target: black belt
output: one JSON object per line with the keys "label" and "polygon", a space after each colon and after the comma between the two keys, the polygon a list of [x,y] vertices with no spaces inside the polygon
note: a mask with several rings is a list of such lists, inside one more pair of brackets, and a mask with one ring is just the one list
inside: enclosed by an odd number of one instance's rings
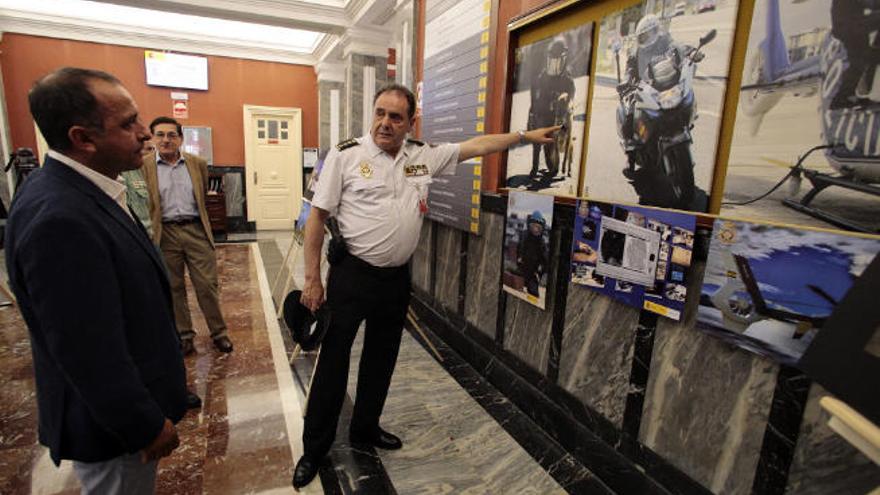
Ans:
{"label": "black belt", "polygon": [[163,220],[162,223],[164,225],[185,225],[194,223],[198,223],[201,219],[198,217],[186,217],[182,218],[167,220]]}
{"label": "black belt", "polygon": [[343,258],[343,262],[348,262],[353,266],[372,273],[386,276],[395,274],[404,271],[408,271],[408,264],[397,266],[382,267],[373,265],[366,261],[353,255],[348,254]]}

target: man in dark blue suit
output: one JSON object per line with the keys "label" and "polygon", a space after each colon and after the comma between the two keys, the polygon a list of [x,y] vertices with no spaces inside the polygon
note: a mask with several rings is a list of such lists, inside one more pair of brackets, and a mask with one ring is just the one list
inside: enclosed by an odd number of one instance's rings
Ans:
{"label": "man in dark blue suit", "polygon": [[12,204],[7,231],[6,258],[11,284],[30,332],[37,391],[40,442],[49,448],[52,460],[70,459],[86,493],[153,494],[158,460],[169,454],[180,444],[174,424],[185,414],[187,395],[184,365],[175,326],[169,285],[161,261],[144,228],[126,206],[125,186],[116,179],[121,172],[142,166],[141,149],[151,136],[140,120],[135,102],[118,80],[105,72],[63,67],[38,81],[29,94],[30,110],[51,150],[43,168],[32,173],[20,188]]}

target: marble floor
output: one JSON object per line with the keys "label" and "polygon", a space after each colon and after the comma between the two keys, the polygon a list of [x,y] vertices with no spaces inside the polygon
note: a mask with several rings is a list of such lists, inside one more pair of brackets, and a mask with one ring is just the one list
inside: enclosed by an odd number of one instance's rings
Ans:
{"label": "marble floor", "polygon": [[[315,355],[301,354],[289,364],[294,345],[275,312],[289,269],[282,263],[293,238],[288,231],[254,235],[254,242],[219,245],[218,249],[221,301],[235,351],[227,356],[212,349],[200,311],[193,309],[198,354],[186,358],[190,387],[203,398],[203,409],[190,411],[178,426],[182,446],[160,463],[157,494],[292,493],[290,479],[294,462],[301,454],[302,413]],[[336,442],[318,478],[302,493],[437,494],[448,493],[497,494],[611,493],[546,437],[530,429],[528,419],[480,380],[472,380],[473,386],[462,386],[466,365],[438,341],[441,355],[435,355],[411,326],[404,335],[399,359],[383,417],[383,427],[403,437],[404,449],[393,452],[356,449],[347,444],[347,422],[350,417],[361,341],[359,337],[353,350],[349,394],[344,407]],[[0,307],[0,450],[0,494],[78,494],[78,482],[68,461],[57,468],[50,462],[46,449],[36,443],[36,403],[27,330],[15,306]],[[509,424],[516,424],[529,435],[528,446],[510,433]],[[286,263],[294,272],[294,285],[302,277],[301,263]],[[490,413],[486,400],[505,409]],[[190,308],[198,308],[190,290]]]}

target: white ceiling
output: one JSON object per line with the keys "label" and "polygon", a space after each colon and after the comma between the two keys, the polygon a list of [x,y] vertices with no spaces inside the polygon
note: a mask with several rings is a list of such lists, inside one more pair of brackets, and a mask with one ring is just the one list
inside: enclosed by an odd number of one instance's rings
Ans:
{"label": "white ceiling", "polygon": [[10,32],[166,50],[312,65],[338,60],[348,48],[365,53],[382,53],[390,46],[391,31],[383,27],[398,9],[405,8],[412,0],[72,0],[0,0],[0,32]]}

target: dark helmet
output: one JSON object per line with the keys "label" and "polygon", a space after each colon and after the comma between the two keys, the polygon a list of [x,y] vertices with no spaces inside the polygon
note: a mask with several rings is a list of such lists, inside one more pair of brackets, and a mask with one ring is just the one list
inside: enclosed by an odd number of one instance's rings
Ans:
{"label": "dark helmet", "polygon": [[543,216],[540,211],[536,210],[529,215],[527,219],[527,223],[539,223],[542,227],[546,227],[546,222]]}
{"label": "dark helmet", "polygon": [[568,49],[564,42],[561,40],[555,40],[550,46],[547,53],[547,73],[554,76],[562,74],[565,70],[567,65]]}

